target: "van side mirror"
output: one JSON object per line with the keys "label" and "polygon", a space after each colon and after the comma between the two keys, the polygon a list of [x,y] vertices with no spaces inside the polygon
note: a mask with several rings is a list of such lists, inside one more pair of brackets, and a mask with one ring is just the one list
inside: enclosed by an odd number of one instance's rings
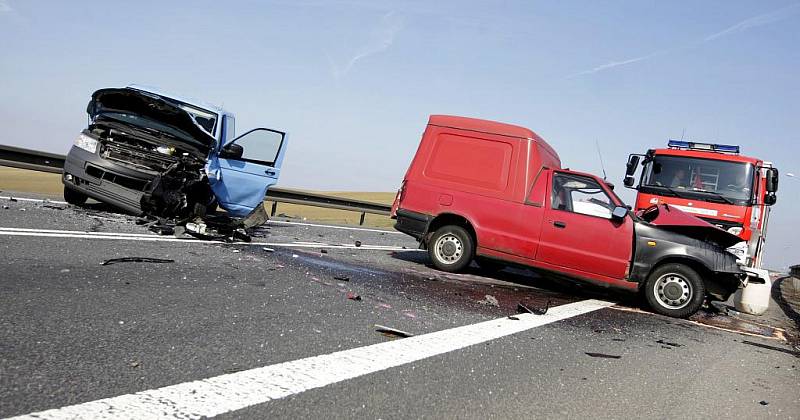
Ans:
{"label": "van side mirror", "polygon": [[766,191],[773,194],[777,191],[778,187],[778,182],[779,174],[777,168],[769,168],[766,172]]}
{"label": "van side mirror", "polygon": [[626,178],[629,176],[633,176],[635,172],[640,160],[640,156],[638,155],[630,155],[626,166]]}
{"label": "van side mirror", "polygon": [[773,193],[769,193],[771,194],[766,195],[763,200],[765,205],[770,206],[776,203],[777,199],[776,195]]}
{"label": "van side mirror", "polygon": [[223,147],[219,154],[219,158],[232,159],[241,159],[243,154],[243,147],[235,143],[231,143]]}
{"label": "van side mirror", "polygon": [[628,209],[626,207],[618,206],[613,209],[612,214],[612,220],[617,221],[621,221],[626,217],[628,213]]}

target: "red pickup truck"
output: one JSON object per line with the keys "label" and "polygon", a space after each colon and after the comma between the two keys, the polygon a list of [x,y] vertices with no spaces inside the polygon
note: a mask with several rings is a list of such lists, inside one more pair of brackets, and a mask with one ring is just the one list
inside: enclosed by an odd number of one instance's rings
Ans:
{"label": "red pickup truck", "polygon": [[430,119],[416,154],[406,174],[390,212],[396,220],[395,228],[416,238],[428,252],[434,266],[445,271],[455,272],[464,269],[473,261],[483,268],[499,268],[508,263],[523,265],[545,272],[556,273],[606,286],[642,291],[654,311],[670,316],[686,317],[698,310],[706,298],[725,300],[743,284],[747,275],[737,266],[736,257],[723,249],[739,238],[669,206],[653,207],[638,215],[632,213],[615,194],[612,186],[596,176],[564,169],[556,151],[535,133],[526,128],[497,122],[460,117],[433,115]]}

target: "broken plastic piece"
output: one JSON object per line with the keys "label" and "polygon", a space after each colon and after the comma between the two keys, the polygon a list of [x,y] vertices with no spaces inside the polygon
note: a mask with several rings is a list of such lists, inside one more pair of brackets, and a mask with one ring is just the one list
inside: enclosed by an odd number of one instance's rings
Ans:
{"label": "broken plastic piece", "polygon": [[207,233],[206,232],[206,225],[202,223],[198,223],[190,222],[185,224],[185,227],[187,231],[203,234]]}
{"label": "broken plastic piece", "polygon": [[345,276],[335,276],[333,277],[335,280],[342,281],[349,281],[350,279],[349,277]]}
{"label": "broken plastic piece", "polygon": [[264,247],[261,249],[267,252],[274,252],[276,251],[272,248]]}
{"label": "broken plastic piece", "polygon": [[601,353],[587,352],[584,353],[590,357],[601,358],[619,359],[622,357],[619,355],[613,355]]}
{"label": "broken plastic piece", "polygon": [[106,260],[100,264],[103,265],[111,265],[116,263],[131,262],[136,262],[159,263],[174,263],[175,261],[171,259],[165,259],[145,257],[123,257],[121,258],[115,258]]}
{"label": "broken plastic piece", "polygon": [[539,308],[531,308],[521,303],[522,302],[518,303],[517,311],[521,313],[525,313],[525,312],[537,315],[543,315],[547,313],[551,304],[551,300],[548,300],[545,307],[543,309]]}
{"label": "broken plastic piece", "polygon": [[347,299],[353,300],[356,301],[360,301],[362,300],[361,296],[353,292],[347,292]]}
{"label": "broken plastic piece", "polygon": [[404,338],[413,337],[414,335],[410,333],[400,330],[376,324],[375,323],[375,330],[387,336]]}

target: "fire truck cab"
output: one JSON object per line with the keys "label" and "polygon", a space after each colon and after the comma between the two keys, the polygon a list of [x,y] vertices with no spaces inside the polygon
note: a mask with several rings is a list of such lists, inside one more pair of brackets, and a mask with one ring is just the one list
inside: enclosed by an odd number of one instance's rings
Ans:
{"label": "fire truck cab", "polygon": [[[659,204],[667,204],[694,215],[720,228],[740,237],[742,241],[727,250],[736,255],[741,265],[750,269],[751,277],[769,283],[768,273],[761,269],[763,249],[766,238],[770,207],[777,201],[778,171],[770,162],[741,155],[739,146],[675,140],[669,140],[667,148],[649,150],[644,154],[631,154],[628,160],[624,186],[638,190],[635,207],[637,211]],[[636,186],[635,172],[640,164],[643,168]]]}

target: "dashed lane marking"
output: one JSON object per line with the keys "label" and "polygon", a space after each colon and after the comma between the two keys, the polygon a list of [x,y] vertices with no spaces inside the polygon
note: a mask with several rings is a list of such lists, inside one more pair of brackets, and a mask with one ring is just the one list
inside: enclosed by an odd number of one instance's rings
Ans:
{"label": "dashed lane marking", "polygon": [[127,418],[177,418],[194,419],[219,415],[294,395],[317,388],[444,354],[608,307],[614,303],[596,300],[586,300],[551,308],[545,315],[519,314],[514,321],[506,317],[422,335],[277,364],[185,383],[28,414],[12,419],[63,419],[86,418],[96,419]]}

